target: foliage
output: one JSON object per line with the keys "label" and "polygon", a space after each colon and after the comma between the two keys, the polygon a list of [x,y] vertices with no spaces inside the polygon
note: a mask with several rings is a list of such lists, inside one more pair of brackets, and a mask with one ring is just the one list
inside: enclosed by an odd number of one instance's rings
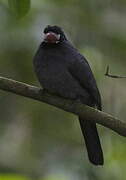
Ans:
{"label": "foliage", "polygon": [[30,0],[8,0],[8,3],[11,10],[14,14],[16,17],[20,18],[27,14],[30,8]]}
{"label": "foliage", "polygon": [[30,179],[22,176],[11,174],[5,174],[7,175],[3,174],[4,175],[0,174],[0,180],[30,180]]}

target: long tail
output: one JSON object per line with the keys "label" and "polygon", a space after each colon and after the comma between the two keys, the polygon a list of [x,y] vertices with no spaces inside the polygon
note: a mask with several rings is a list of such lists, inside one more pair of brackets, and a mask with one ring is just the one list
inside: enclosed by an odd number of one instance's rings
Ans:
{"label": "long tail", "polygon": [[81,128],[85,141],[85,142],[87,149],[88,155],[90,162],[96,165],[103,165],[104,161],[103,154],[101,146],[100,141],[97,130],[96,124],[87,120],[84,120],[79,117],[80,124]]}

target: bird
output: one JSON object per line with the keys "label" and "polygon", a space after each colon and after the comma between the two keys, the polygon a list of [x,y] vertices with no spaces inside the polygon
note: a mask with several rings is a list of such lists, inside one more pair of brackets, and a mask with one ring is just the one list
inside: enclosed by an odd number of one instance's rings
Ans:
{"label": "bird", "polygon": [[[95,79],[92,71],[88,62],[84,56],[76,49],[68,39],[61,27],[54,25],[49,25],[44,28],[43,34],[43,39],[34,57],[33,62],[34,69],[37,77],[40,84],[47,92],[56,94],[62,97],[78,101],[91,107],[97,108],[98,110],[102,110],[101,96]],[[98,133],[96,123],[92,121],[86,117],[79,117],[80,126],[82,131],[82,134],[84,138],[88,156],[90,162],[94,165],[104,165],[104,160],[103,153]]]}

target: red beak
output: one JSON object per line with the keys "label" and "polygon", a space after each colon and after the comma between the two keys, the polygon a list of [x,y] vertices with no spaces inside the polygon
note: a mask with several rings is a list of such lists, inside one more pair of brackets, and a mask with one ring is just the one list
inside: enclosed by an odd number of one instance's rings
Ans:
{"label": "red beak", "polygon": [[51,32],[49,32],[45,34],[44,37],[44,41],[48,43],[58,43],[60,39],[60,34],[58,34]]}

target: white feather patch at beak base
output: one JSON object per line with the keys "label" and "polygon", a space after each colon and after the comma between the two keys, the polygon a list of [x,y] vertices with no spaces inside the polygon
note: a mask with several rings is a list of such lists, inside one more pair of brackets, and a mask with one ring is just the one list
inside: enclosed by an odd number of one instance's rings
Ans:
{"label": "white feather patch at beak base", "polygon": [[53,32],[49,32],[45,34],[44,35],[44,41],[48,43],[56,43],[57,44],[60,40],[60,34],[57,34]]}

